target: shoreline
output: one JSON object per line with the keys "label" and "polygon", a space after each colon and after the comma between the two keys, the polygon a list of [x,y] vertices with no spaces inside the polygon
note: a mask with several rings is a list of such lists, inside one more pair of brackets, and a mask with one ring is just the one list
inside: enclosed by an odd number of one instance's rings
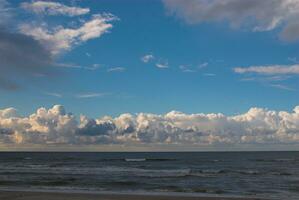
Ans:
{"label": "shoreline", "polygon": [[98,191],[64,190],[55,190],[33,189],[0,189],[0,199],[7,200],[37,200],[41,199],[46,200],[105,200],[141,200],[139,199],[148,200],[266,200],[265,198],[253,197],[232,196],[218,195],[201,194],[185,193],[178,193],[170,192],[172,193],[154,192],[114,192]]}

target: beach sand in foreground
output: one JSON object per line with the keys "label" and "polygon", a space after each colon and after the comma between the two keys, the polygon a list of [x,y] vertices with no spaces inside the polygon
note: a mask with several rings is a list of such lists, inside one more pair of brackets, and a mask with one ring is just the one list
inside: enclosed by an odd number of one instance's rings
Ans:
{"label": "beach sand in foreground", "polygon": [[0,199],[3,200],[142,200],[198,200],[257,200],[260,198],[245,198],[223,197],[201,197],[187,196],[157,195],[147,195],[115,194],[102,194],[80,193],[71,193],[63,192],[65,193],[55,192],[40,192],[18,191],[0,191]]}

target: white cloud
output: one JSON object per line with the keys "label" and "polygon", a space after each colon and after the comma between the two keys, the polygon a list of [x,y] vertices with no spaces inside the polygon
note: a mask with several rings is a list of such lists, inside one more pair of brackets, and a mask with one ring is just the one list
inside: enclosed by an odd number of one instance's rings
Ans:
{"label": "white cloud", "polygon": [[109,95],[108,93],[86,93],[82,94],[80,94],[74,95],[78,98],[88,98],[103,97]]}
{"label": "white cloud", "polygon": [[205,0],[191,0],[187,1],[183,0],[163,0],[168,13],[175,15],[185,20],[187,23],[192,24],[208,22],[228,22],[231,27],[250,27],[252,31],[269,31],[281,26],[283,27],[280,35],[282,39],[289,41],[298,40],[299,38],[299,24],[297,20],[299,16],[299,0],[263,0],[265,1],[257,0],[213,0],[209,1]]}
{"label": "white cloud", "polygon": [[293,91],[297,91],[295,89],[285,85],[279,84],[269,84],[269,86],[280,89],[284,90]]}
{"label": "white cloud", "polygon": [[164,115],[160,115],[145,113],[133,114],[122,114],[115,118],[108,116],[96,119],[90,119],[85,116],[81,116],[79,121],[73,114],[66,112],[63,106],[57,105],[50,109],[40,108],[34,113],[26,117],[19,117],[15,108],[9,108],[0,110],[0,144],[18,143],[20,144],[80,144],[174,144],[197,145],[206,145],[206,146],[218,144],[231,146],[241,144],[249,144],[254,145],[261,144],[299,144],[299,106],[295,107],[293,112],[279,111],[275,111],[259,108],[252,108],[247,112],[243,114],[232,116],[226,116],[220,113],[202,114],[187,114],[175,111],[170,112]]}
{"label": "white cloud", "polygon": [[126,68],[122,67],[113,67],[108,69],[107,68],[107,72],[123,72],[127,69]]}
{"label": "white cloud", "polygon": [[97,69],[101,67],[101,65],[99,64],[93,64],[93,65],[89,67],[85,67],[85,69],[89,70],[93,70],[92,71]]}
{"label": "white cloud", "polygon": [[45,95],[56,97],[61,98],[62,96],[63,95],[55,92],[44,92]]}
{"label": "white cloud", "polygon": [[186,72],[191,73],[196,72],[196,70],[190,68],[192,67],[189,65],[180,65],[179,68],[182,72]]}
{"label": "white cloud", "polygon": [[212,77],[217,75],[213,73],[212,73],[204,73],[203,76],[205,76]]}
{"label": "white cloud", "polygon": [[295,63],[299,63],[299,60],[295,57],[288,57],[288,59],[287,60],[292,62]]}
{"label": "white cloud", "polygon": [[90,12],[90,9],[88,8],[73,7],[67,6],[57,2],[43,1],[34,1],[32,2],[27,2],[21,3],[21,8],[25,9],[26,10],[37,14],[52,15],[58,15],[77,16],[86,14]]}
{"label": "white cloud", "polygon": [[83,23],[80,27],[76,28],[65,28],[60,26],[53,28],[48,28],[47,25],[42,25],[38,26],[31,24],[21,24],[19,27],[20,32],[24,34],[32,37],[37,40],[47,48],[54,56],[64,51],[68,51],[74,46],[87,41],[91,39],[97,38],[108,32],[113,26],[110,22],[117,19],[116,17],[111,14],[105,14],[103,15],[93,15],[92,19]]}
{"label": "white cloud", "polygon": [[199,64],[198,68],[201,69],[206,67],[210,64],[208,62],[204,62],[204,63]]}
{"label": "white cloud", "polygon": [[145,63],[147,63],[151,61],[155,58],[152,54],[146,54],[148,55],[143,55],[145,56],[141,57],[141,61]]}
{"label": "white cloud", "polygon": [[299,65],[272,65],[268,66],[258,66],[242,67],[238,67],[234,68],[234,72],[241,74],[248,73],[253,73],[265,75],[299,75]]}
{"label": "white cloud", "polygon": [[156,62],[156,67],[163,69],[164,68],[168,68],[169,66],[169,64],[167,60],[160,60],[157,64]]}

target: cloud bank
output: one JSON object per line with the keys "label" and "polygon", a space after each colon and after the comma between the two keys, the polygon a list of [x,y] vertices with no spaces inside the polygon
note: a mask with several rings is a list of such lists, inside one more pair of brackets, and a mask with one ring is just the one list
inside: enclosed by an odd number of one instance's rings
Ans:
{"label": "cloud bank", "polygon": [[280,38],[287,41],[299,40],[299,25],[298,21],[299,13],[299,0],[263,0],[265,1],[257,0],[209,0],[211,1],[203,0],[163,0],[168,13],[175,15],[190,24],[196,24],[208,22],[228,22],[232,28],[241,27],[249,28],[253,31],[269,31],[282,26],[282,30],[280,33]]}
{"label": "cloud bank", "polygon": [[17,110],[13,108],[7,108],[0,111],[0,144],[14,144],[18,145],[27,144],[66,144],[89,145],[114,144],[172,144],[195,145],[204,145],[209,146],[217,144],[223,145],[250,144],[254,145],[269,144],[299,144],[299,106],[295,107],[292,112],[280,111],[275,111],[259,108],[252,108],[247,112],[243,114],[232,116],[227,116],[221,113],[201,114],[187,114],[180,112],[172,111],[164,115],[160,115],[147,113],[131,114],[126,113],[114,118],[109,116],[96,119],[89,118],[82,115],[77,119],[72,113],[67,113],[63,106],[56,105],[49,109],[40,108],[34,113],[26,117],[22,117],[17,114]]}

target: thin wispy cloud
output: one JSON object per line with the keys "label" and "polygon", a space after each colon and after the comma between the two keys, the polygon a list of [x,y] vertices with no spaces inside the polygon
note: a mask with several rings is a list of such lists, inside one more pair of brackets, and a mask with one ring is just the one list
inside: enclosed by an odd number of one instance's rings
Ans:
{"label": "thin wispy cloud", "polygon": [[203,76],[212,77],[217,75],[213,73],[203,73]]}
{"label": "thin wispy cloud", "polygon": [[84,69],[90,70],[94,71],[92,70],[96,70],[100,68],[102,66],[99,64],[93,64],[92,66],[88,67],[84,67]]}
{"label": "thin wispy cloud", "polygon": [[295,57],[288,57],[288,59],[287,60],[293,63],[298,64],[299,62],[299,60]]}
{"label": "thin wispy cloud", "polygon": [[248,73],[252,73],[266,75],[299,75],[299,65],[271,65],[267,66],[259,66],[241,67],[237,67],[233,69],[235,73],[243,74]]}
{"label": "thin wispy cloud", "polygon": [[169,68],[169,65],[168,60],[160,60],[160,61],[156,63],[156,67],[157,67],[162,69]]}
{"label": "thin wispy cloud", "polygon": [[59,93],[51,92],[43,92],[43,94],[54,97],[61,98],[63,97],[63,95]]}
{"label": "thin wispy cloud", "polygon": [[108,69],[107,68],[107,72],[123,72],[127,69],[126,68],[122,67],[113,67]]}
{"label": "thin wispy cloud", "polygon": [[293,88],[284,83],[280,83],[287,80],[294,76],[298,76],[299,74],[299,65],[270,65],[268,66],[257,66],[241,67],[237,67],[233,69],[234,72],[240,74],[245,75],[249,75],[249,77],[244,77],[239,80],[244,81],[251,81],[260,83],[267,86],[279,89],[291,91],[295,91],[297,90]]}
{"label": "thin wispy cloud", "polygon": [[110,95],[110,93],[83,93],[75,95],[76,98],[81,98],[79,99],[84,98],[89,98],[104,97]]}
{"label": "thin wispy cloud", "polygon": [[182,72],[192,73],[197,72],[200,70],[202,70],[202,69],[207,67],[209,64],[208,62],[205,62],[201,63],[198,65],[184,64],[186,65],[180,65],[179,68]]}
{"label": "thin wispy cloud", "polygon": [[179,69],[183,72],[192,73],[197,71],[195,70],[190,68],[192,67],[189,65],[181,65],[180,64]]}
{"label": "thin wispy cloud", "polygon": [[290,91],[296,91],[296,89],[290,87],[285,85],[279,84],[269,84],[270,87],[273,87],[279,89]]}
{"label": "thin wispy cloud", "polygon": [[204,62],[204,63],[199,64],[198,68],[201,69],[206,67],[210,64],[208,62]]}
{"label": "thin wispy cloud", "polygon": [[82,69],[83,67],[79,65],[71,63],[56,63],[55,66],[58,67],[66,68],[75,69]]}

